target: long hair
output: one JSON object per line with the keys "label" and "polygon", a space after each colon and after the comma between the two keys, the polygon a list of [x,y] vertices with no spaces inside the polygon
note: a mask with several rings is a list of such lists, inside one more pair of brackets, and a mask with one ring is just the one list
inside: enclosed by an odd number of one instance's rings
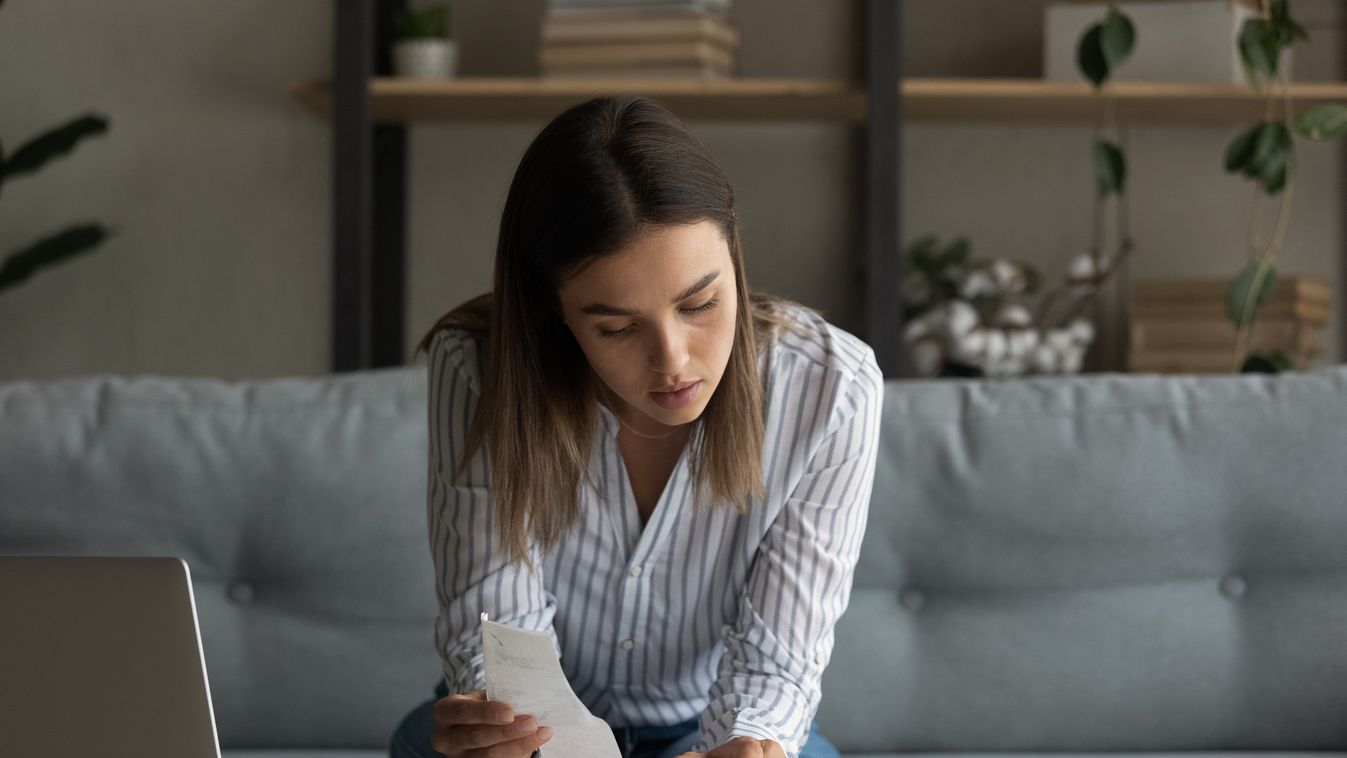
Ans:
{"label": "long hair", "polygon": [[599,97],[568,108],[544,127],[525,151],[511,183],[500,222],[492,292],[467,301],[440,318],[417,346],[416,354],[426,351],[439,330],[460,329],[474,333],[485,348],[481,392],[457,476],[476,453],[484,449],[489,460],[497,538],[513,560],[529,564],[530,542],[549,549],[579,517],[579,487],[587,471],[596,423],[597,378],[562,317],[557,293],[566,280],[594,259],[615,253],[654,228],[711,220],[717,225],[729,247],[738,294],[734,339],[725,372],[699,420],[701,428],[688,455],[699,503],[706,491],[743,514],[765,490],[761,462],[764,430],[763,385],[757,361],[778,329],[791,323],[779,306],[790,301],[751,292],[747,285],[732,187],[707,151],[669,110],[645,97]]}

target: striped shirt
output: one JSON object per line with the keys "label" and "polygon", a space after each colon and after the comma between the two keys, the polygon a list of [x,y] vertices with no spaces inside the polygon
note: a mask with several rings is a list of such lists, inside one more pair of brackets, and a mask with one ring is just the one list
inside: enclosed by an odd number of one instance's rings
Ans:
{"label": "striped shirt", "polygon": [[593,482],[581,484],[579,521],[548,551],[532,548],[536,574],[508,561],[494,541],[488,457],[483,450],[454,478],[481,387],[477,342],[466,332],[451,330],[436,334],[429,351],[429,459],[428,524],[439,605],[433,634],[449,691],[462,694],[485,686],[478,616],[484,611],[499,622],[550,633],[571,686],[590,711],[615,727],[675,724],[698,717],[701,753],[739,736],[776,740],[790,758],[800,751],[820,702],[820,679],[832,652],[834,625],[847,606],[866,521],[875,468],[883,382],[870,347],[813,313],[792,308],[793,317],[809,337],[785,329],[759,359],[765,398],[764,474],[767,494],[742,515],[728,504],[694,509],[688,456],[700,427],[680,457],[644,529],[617,444],[618,420],[602,403],[592,456]]}

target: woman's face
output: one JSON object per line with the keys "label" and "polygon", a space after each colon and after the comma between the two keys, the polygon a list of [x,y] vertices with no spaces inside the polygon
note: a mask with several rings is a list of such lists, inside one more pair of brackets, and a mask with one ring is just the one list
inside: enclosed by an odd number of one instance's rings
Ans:
{"label": "woman's face", "polygon": [[735,274],[727,243],[713,221],[658,228],[615,254],[593,261],[563,285],[558,294],[564,319],[598,377],[607,387],[606,399],[626,423],[643,432],[656,433],[663,427],[689,423],[699,417],[722,378],[734,341],[737,300]]}

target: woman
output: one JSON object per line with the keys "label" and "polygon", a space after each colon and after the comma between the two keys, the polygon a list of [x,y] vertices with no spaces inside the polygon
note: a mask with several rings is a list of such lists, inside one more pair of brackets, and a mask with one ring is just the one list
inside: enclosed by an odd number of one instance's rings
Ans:
{"label": "woman", "polygon": [[408,715],[393,736],[393,756],[499,756],[525,758],[551,738],[551,729],[504,703],[485,701],[478,616],[550,634],[576,696],[611,726],[626,757],[815,758],[838,755],[812,724],[837,620],[847,605],[873,479],[883,380],[868,346],[798,304],[749,292],[731,186],[706,151],[672,114],[648,98],[604,98],[571,107],[546,126],[525,152],[511,185],[501,220],[492,292],[450,311],[420,342],[429,359],[430,444],[428,517],[440,610],[434,629],[444,677],[432,699]]}

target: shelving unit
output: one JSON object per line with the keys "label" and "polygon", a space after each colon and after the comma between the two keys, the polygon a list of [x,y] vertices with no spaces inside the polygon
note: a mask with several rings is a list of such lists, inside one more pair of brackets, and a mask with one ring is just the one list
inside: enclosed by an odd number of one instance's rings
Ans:
{"label": "shelving unit", "polygon": [[[333,370],[341,371],[401,364],[405,248],[406,124],[422,122],[547,121],[568,106],[601,94],[641,94],[655,97],[684,119],[730,121],[835,121],[865,130],[864,176],[867,249],[865,259],[865,333],[887,375],[897,370],[901,310],[897,284],[900,279],[900,144],[902,123],[931,121],[1068,124],[1096,123],[1104,103],[1088,84],[1022,79],[903,78],[900,67],[901,4],[890,0],[865,0],[866,61],[864,82],[787,78],[751,78],[676,81],[482,77],[433,82],[389,78],[390,19],[406,0],[335,0],[334,80],[304,80],[289,85],[290,96],[334,124],[333,277]],[[1121,123],[1233,127],[1262,118],[1265,98],[1242,85],[1119,82],[1106,85]],[[1298,113],[1322,102],[1347,102],[1347,82],[1295,83],[1290,91]]]}

